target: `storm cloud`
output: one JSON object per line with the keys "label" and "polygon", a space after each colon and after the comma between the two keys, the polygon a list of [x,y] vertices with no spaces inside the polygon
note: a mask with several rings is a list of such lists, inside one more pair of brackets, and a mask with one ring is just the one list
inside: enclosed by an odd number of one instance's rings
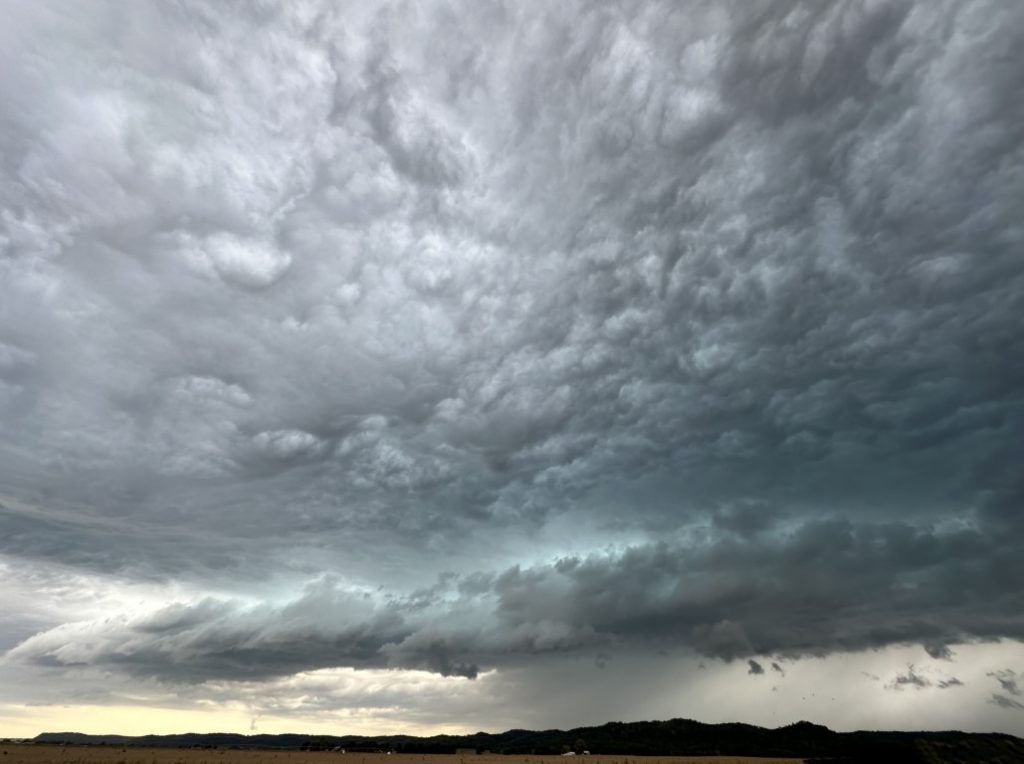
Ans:
{"label": "storm cloud", "polygon": [[[90,3],[12,5],[0,42],[0,558],[17,570],[0,623],[3,666],[57,675],[82,667],[168,682],[267,681],[325,668],[420,670],[466,679],[547,659],[678,649],[783,673],[777,661],[918,643],[933,660],[952,660],[951,644],[1024,639],[1024,330],[1024,65],[1024,11],[1012,0],[961,2],[414,3]],[[149,599],[77,598],[68,593],[85,580],[146,589]],[[44,578],[54,604],[45,607],[25,593]],[[911,668],[893,686],[930,683]],[[997,675],[1008,703],[1015,677]]]}
{"label": "storm cloud", "polygon": [[[330,578],[315,582],[293,601],[274,606],[205,599],[195,603],[171,605],[138,617],[63,625],[28,639],[10,653],[10,657],[55,666],[100,665],[163,678],[194,681],[210,678],[265,678],[332,666],[425,668],[446,675],[475,676],[479,667],[500,667],[516,656],[588,648],[689,646],[705,655],[729,660],[751,655],[809,656],[941,638],[949,641],[1024,636],[1024,624],[1012,605],[1020,595],[1013,581],[1004,581],[967,552],[963,568],[949,565],[960,546],[908,536],[905,529],[854,529],[845,524],[834,527],[805,526],[801,533],[772,544],[717,542],[702,550],[653,544],[614,553],[562,558],[550,565],[511,568],[495,574],[445,575],[434,586],[405,595],[369,590],[354,593]],[[966,606],[948,591],[953,576],[966,586],[984,587],[1001,613],[986,620],[976,605]],[[891,584],[894,570],[918,582],[911,596]],[[931,684],[911,668],[891,686]],[[994,675],[1006,691],[1017,695],[1013,672]],[[913,547],[929,550],[912,568],[906,561]],[[762,664],[749,658],[750,674],[764,674]],[[865,597],[872,603],[872,615],[864,614]],[[928,573],[945,561],[943,574]],[[981,577],[964,579],[975,568]]]}

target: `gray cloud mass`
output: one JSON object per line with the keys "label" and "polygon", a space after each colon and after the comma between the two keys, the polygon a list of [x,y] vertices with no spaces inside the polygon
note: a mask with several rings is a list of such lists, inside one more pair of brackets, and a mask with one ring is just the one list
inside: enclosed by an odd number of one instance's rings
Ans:
{"label": "gray cloud mass", "polygon": [[1003,709],[1010,710],[1024,710],[1024,704],[1006,696],[996,693],[992,693],[990,702],[995,705]]}
{"label": "gray cloud mass", "polygon": [[916,671],[914,665],[910,663],[905,674],[898,674],[886,687],[892,689],[897,690],[901,690],[905,688],[923,689],[932,685],[931,681]]}
{"label": "gray cloud mass", "polygon": [[1002,690],[1008,694],[1021,697],[1024,693],[1018,684],[1018,677],[1016,672],[1011,669],[1004,669],[987,674],[995,679],[1000,685]]}
{"label": "gray cloud mass", "polygon": [[[795,658],[918,642],[933,659],[952,660],[951,644],[1024,637],[1024,322],[1024,65],[1024,8],[1012,0],[717,3],[109,3],[12,3],[0,50],[0,555],[11,561],[142,582],[178,582],[206,594],[37,628],[36,618],[0,620],[3,661],[58,670],[82,666],[177,682],[269,679],[325,667],[416,668],[456,677],[515,667],[532,656],[682,647],[765,671],[755,656]],[[1018,708],[1015,676],[998,674],[997,706]],[[912,666],[892,686],[930,686]]]}

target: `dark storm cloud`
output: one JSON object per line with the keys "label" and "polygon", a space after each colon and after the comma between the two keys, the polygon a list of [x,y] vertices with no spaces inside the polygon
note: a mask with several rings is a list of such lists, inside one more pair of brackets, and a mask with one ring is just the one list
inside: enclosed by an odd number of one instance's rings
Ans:
{"label": "dark storm cloud", "polygon": [[964,683],[956,677],[950,677],[950,678],[939,681],[936,686],[941,689],[947,689],[952,687],[956,687],[963,686]]}
{"label": "dark storm cloud", "polygon": [[[561,559],[551,565],[511,568],[495,575],[445,576],[434,586],[405,595],[371,590],[356,595],[332,579],[320,581],[287,606],[247,606],[219,600],[172,606],[153,615],[58,627],[25,641],[9,654],[12,659],[48,666],[101,665],[140,674],[194,681],[207,677],[263,678],[323,667],[416,667],[447,675],[475,676],[478,670],[515,664],[517,657],[595,648],[688,646],[702,654],[724,659],[748,658],[751,673],[764,673],[762,663],[747,656],[771,655],[804,656],[933,640],[958,641],[1009,636],[1024,639],[1024,622],[1014,606],[1020,596],[1013,579],[1002,579],[984,563],[987,548],[978,545],[975,556],[957,550],[976,541],[962,538],[913,538],[900,528],[806,528],[768,545],[723,541],[701,550],[650,544],[620,553]],[[950,575],[971,588],[988,590],[990,614],[950,593]],[[931,684],[912,667],[890,686]],[[966,560],[961,568],[936,568],[954,556]],[[1015,677],[1002,671],[997,677],[1009,693]],[[916,583],[910,593],[897,583],[903,577]],[[910,555],[915,546],[927,554]]]}
{"label": "dark storm cloud", "polygon": [[[323,666],[413,667],[466,676],[520,655],[618,645],[681,644],[722,659],[809,655],[919,641],[937,659],[958,641],[1024,637],[1024,488],[1018,462],[1024,427],[1024,267],[1018,199],[1024,198],[1024,13],[1016,2],[558,3],[344,7],[313,2],[244,9],[201,3],[19,5],[0,40],[0,518],[0,552],[28,565],[48,562],[107,574],[252,586],[260,603],[216,597],[42,632],[11,654],[47,666],[97,665],[181,680],[266,677]],[[275,605],[263,583],[331,572],[339,580]],[[450,566],[459,573],[431,590],[413,591]]]}
{"label": "dark storm cloud", "polygon": [[763,666],[757,661],[749,658],[748,663],[748,674],[755,675],[761,675],[765,673]]}
{"label": "dark storm cloud", "polygon": [[927,644],[923,646],[928,655],[932,658],[938,660],[952,661],[953,659],[954,653],[948,645],[942,644]]}
{"label": "dark storm cloud", "polygon": [[[1005,562],[987,563],[988,549],[976,532],[926,533],[896,524],[872,526],[833,522],[801,525],[795,532],[755,544],[725,540],[697,549],[659,545],[637,547],[620,554],[564,559],[552,567],[508,571],[495,581],[501,611],[511,620],[530,620],[545,615],[572,624],[574,632],[595,629],[598,633],[683,639],[706,654],[729,658],[777,653],[799,654],[877,647],[885,644],[940,639],[956,641],[977,636],[1024,636],[1024,623],[1015,614],[1017,573],[1004,578]],[[950,577],[961,578],[961,584],[990,593],[993,619],[987,622],[975,603],[959,597]],[[915,581],[913,589],[900,581]]]}

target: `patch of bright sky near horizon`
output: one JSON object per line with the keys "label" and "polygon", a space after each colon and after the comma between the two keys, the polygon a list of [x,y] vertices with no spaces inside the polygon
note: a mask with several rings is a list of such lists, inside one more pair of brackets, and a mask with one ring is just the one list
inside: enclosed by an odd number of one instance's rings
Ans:
{"label": "patch of bright sky near horizon", "polygon": [[1024,8],[1011,0],[958,2],[410,3],[1,2],[0,90],[0,731],[112,724],[119,731],[202,729],[442,730],[600,723],[609,719],[677,716],[783,724],[803,718],[830,725],[1024,730],[1024,479],[1024,225]]}

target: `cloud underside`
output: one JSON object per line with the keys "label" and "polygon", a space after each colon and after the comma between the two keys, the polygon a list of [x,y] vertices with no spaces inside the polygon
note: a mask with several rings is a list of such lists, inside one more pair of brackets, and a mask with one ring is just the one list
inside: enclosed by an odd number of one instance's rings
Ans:
{"label": "cloud underside", "polygon": [[[353,590],[328,577],[312,583],[298,597],[278,606],[208,598],[194,603],[177,603],[144,615],[65,625],[29,638],[11,652],[9,657],[43,666],[101,666],[143,676],[194,682],[209,679],[263,679],[326,667],[413,668],[473,678],[482,669],[511,666],[529,655],[622,649],[683,648],[726,660],[764,654],[793,658],[911,643],[930,645],[1024,637],[1018,577],[1006,575],[1008,560],[994,560],[977,532],[942,538],[891,525],[867,531],[845,523],[822,523],[775,544],[722,541],[700,550],[659,544],[633,548],[621,553],[563,558],[551,565],[509,569],[497,574],[445,575],[434,586],[403,595]],[[931,684],[911,670],[892,686]],[[987,592],[984,605],[962,594],[963,590]],[[749,659],[749,674],[764,674],[762,663]],[[959,567],[948,566],[950,557],[964,560]]]}
{"label": "cloud underside", "polygon": [[[1013,52],[1024,49],[1024,15],[1015,1],[979,2],[464,4],[368,7],[311,2],[241,9],[212,4],[22,4],[0,39],[0,553],[26,566],[51,565],[127,580],[181,581],[216,593],[48,628],[22,641],[7,658],[57,668],[93,666],[179,681],[268,678],[325,667],[407,667],[466,677],[540,653],[678,646],[766,670],[754,657],[812,655],[916,642],[941,659],[955,642],[1024,637],[1023,353],[1024,71]],[[274,599],[266,593],[283,579],[315,582]]]}

